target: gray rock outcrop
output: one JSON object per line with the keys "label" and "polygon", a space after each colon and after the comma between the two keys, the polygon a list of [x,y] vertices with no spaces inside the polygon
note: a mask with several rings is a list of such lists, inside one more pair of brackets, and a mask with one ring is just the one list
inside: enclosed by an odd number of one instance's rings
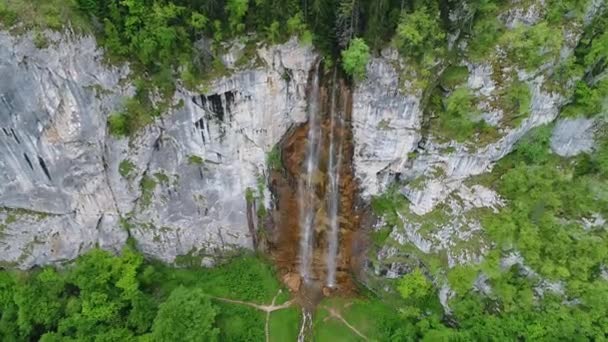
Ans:
{"label": "gray rock outcrop", "polygon": [[580,153],[587,152],[591,152],[594,146],[594,126],[595,122],[593,119],[579,118],[574,119],[564,119],[557,122],[551,137],[551,148],[553,152],[561,156],[568,157],[574,156]]}
{"label": "gray rock outcrop", "polygon": [[[491,171],[494,165],[513,150],[518,141],[534,128],[556,121],[561,107],[568,101],[564,95],[548,86],[550,78],[557,65],[572,54],[582,34],[582,24],[564,29],[565,40],[558,57],[533,71],[527,71],[510,61],[505,63],[477,62],[463,58],[457,65],[468,68],[468,76],[461,86],[466,86],[474,96],[479,117],[496,131],[494,138],[482,142],[479,136],[472,136],[462,142],[435,136],[432,129],[425,130],[422,123],[429,119],[423,111],[425,98],[423,92],[409,91],[402,78],[408,76],[399,73],[404,63],[390,53],[384,53],[382,57],[372,59],[368,65],[368,78],[357,86],[354,96],[353,116],[355,151],[355,171],[366,198],[380,194],[398,179],[400,193],[408,199],[406,208],[397,210],[398,221],[390,227],[389,241],[376,256],[375,273],[397,278],[401,274],[395,270],[407,270],[407,262],[415,262],[416,255],[432,254],[446,256],[446,266],[481,262],[489,248],[483,236],[484,230],[475,213],[480,210],[495,210],[506,203],[494,192],[476,183],[474,177]],[[582,119],[557,120],[551,140],[551,149],[558,155],[569,156],[592,151],[594,144],[594,120]],[[525,118],[515,124],[502,122],[507,115],[497,103],[500,95],[512,81],[529,88],[530,104]],[[534,25],[543,16],[545,1],[538,1],[521,9],[515,4],[498,18],[509,28]],[[600,8],[598,1],[592,1],[582,21],[588,24]],[[456,44],[455,49],[466,49],[466,40]],[[504,53],[498,46],[495,52],[499,59]],[[564,87],[572,86],[576,80],[570,80]],[[448,93],[449,89],[441,88],[442,93]]]}
{"label": "gray rock outcrop", "polygon": [[94,38],[48,32],[49,48],[40,49],[35,46],[31,35],[15,37],[5,32],[0,32],[0,156],[0,260],[3,264],[22,268],[69,260],[95,246],[113,250],[121,249],[130,233],[143,253],[171,263],[176,256],[194,252],[216,255],[231,248],[251,248],[251,239],[247,230],[245,193],[247,188],[256,188],[265,171],[266,156],[291,125],[305,120],[305,88],[309,72],[316,58],[311,48],[300,46],[295,40],[272,48],[259,47],[258,54],[265,64],[214,81],[204,95],[179,89],[175,96],[173,109],[130,139],[118,139],[110,135],[106,127],[108,115],[118,110],[133,90],[128,78],[129,68],[107,66]]}

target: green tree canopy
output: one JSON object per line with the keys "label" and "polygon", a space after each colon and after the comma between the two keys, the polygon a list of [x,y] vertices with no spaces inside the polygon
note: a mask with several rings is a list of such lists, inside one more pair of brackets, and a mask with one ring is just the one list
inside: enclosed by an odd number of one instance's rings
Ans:
{"label": "green tree canopy", "polygon": [[365,77],[367,64],[370,58],[370,49],[362,38],[354,38],[350,43],[347,49],[342,52],[342,64],[346,73],[352,76],[356,79],[361,79]]}
{"label": "green tree canopy", "polygon": [[208,296],[200,289],[187,289],[183,287],[178,287],[171,294],[165,303],[160,305],[157,317],[155,318],[152,330],[152,336],[154,341],[164,342],[185,341],[183,342],[208,341],[217,341],[219,336],[219,330],[215,325],[215,318],[217,314],[217,309],[211,302]]}

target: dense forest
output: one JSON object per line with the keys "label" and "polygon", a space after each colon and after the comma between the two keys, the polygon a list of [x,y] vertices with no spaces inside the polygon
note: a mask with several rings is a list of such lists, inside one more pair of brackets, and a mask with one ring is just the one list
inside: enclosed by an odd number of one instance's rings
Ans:
{"label": "dense forest", "polygon": [[[145,263],[141,255],[127,247],[118,257],[102,250],[94,250],[81,257],[74,263],[59,270],[47,267],[30,272],[0,271],[0,337],[2,341],[214,341],[263,341],[264,331],[263,315],[254,309],[244,306],[230,305],[217,299],[226,297],[262,303],[269,302],[278,292],[280,288],[272,269],[268,264],[250,256],[244,256],[224,266],[208,270],[202,269],[176,269],[155,263]],[[282,324],[288,324],[283,317],[278,317]],[[298,324],[296,312],[294,327]],[[288,320],[295,315],[287,315]]]}

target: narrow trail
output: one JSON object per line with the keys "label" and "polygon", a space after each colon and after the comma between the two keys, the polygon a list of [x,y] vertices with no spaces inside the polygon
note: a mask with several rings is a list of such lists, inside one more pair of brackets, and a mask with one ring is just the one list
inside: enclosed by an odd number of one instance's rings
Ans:
{"label": "narrow trail", "polygon": [[279,305],[275,305],[277,297],[282,293],[282,290],[279,290],[272,300],[271,305],[265,305],[249,302],[231,299],[220,297],[211,296],[211,298],[221,301],[235,304],[246,305],[265,312],[266,313],[265,326],[265,338],[266,342],[270,342],[270,336],[269,327],[270,315],[272,312],[290,307],[294,302],[296,300],[292,299],[284,303]]}
{"label": "narrow trail", "polygon": [[211,296],[211,298],[222,301],[231,303],[244,305],[249,306],[268,313],[290,307],[294,303],[293,299],[279,305],[275,305],[274,302],[270,305],[257,304],[255,303],[231,299],[220,297]]}
{"label": "narrow trail", "polygon": [[[270,314],[275,311],[287,308],[293,305],[296,299],[292,299],[279,305],[276,305],[276,300],[282,291],[280,289],[272,300],[271,304],[267,305],[259,304],[250,302],[231,299],[220,297],[211,296],[211,298],[221,301],[236,304],[248,306],[264,312],[266,313],[265,326],[265,338],[266,342],[270,342],[270,335],[269,328]],[[323,306],[323,308],[329,312],[330,318],[334,318],[338,320],[357,335],[366,341],[370,339],[362,333],[356,328],[343,318],[340,312],[333,308]],[[302,334],[301,330],[300,334]]]}
{"label": "narrow trail", "polygon": [[[265,330],[265,332],[266,342],[270,342],[269,325],[271,311],[266,311]],[[273,308],[275,305],[276,300],[278,296],[281,292],[281,290],[279,290],[275,296],[273,298],[271,305]]]}
{"label": "narrow trail", "polygon": [[323,308],[327,310],[330,314],[330,316],[337,319],[350,329],[356,334],[362,338],[367,341],[369,341],[369,338],[367,337],[359,331],[347,321],[343,318],[341,314],[337,311],[335,309],[324,306]]}

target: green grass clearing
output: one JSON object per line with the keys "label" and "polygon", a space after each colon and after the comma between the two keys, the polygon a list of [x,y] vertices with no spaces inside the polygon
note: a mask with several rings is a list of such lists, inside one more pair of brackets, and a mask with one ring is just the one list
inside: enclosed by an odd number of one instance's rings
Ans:
{"label": "green grass clearing", "polygon": [[265,332],[264,330],[266,314],[263,312],[254,308],[243,305],[227,303],[216,300],[214,304],[220,308],[220,313],[217,317],[217,325],[220,330],[220,341],[265,341]]}
{"label": "green grass clearing", "polygon": [[270,313],[269,332],[270,341],[276,342],[291,341],[296,341],[299,332],[301,316],[300,309],[299,307],[292,307],[280,310]]}
{"label": "green grass clearing", "polygon": [[275,274],[274,268],[266,261],[260,262],[260,259],[253,256],[245,256],[233,260],[226,264],[209,269],[193,268],[176,269],[161,265],[155,265],[156,271],[153,282],[158,287],[168,292],[180,285],[188,287],[201,287],[209,294],[213,296],[245,301],[249,301],[261,304],[269,304],[277,293],[281,286]]}
{"label": "green grass clearing", "polygon": [[330,317],[329,313],[325,308],[320,307],[316,310],[313,322],[313,340],[320,342],[343,342],[365,341],[357,335],[349,328],[336,318]]}

